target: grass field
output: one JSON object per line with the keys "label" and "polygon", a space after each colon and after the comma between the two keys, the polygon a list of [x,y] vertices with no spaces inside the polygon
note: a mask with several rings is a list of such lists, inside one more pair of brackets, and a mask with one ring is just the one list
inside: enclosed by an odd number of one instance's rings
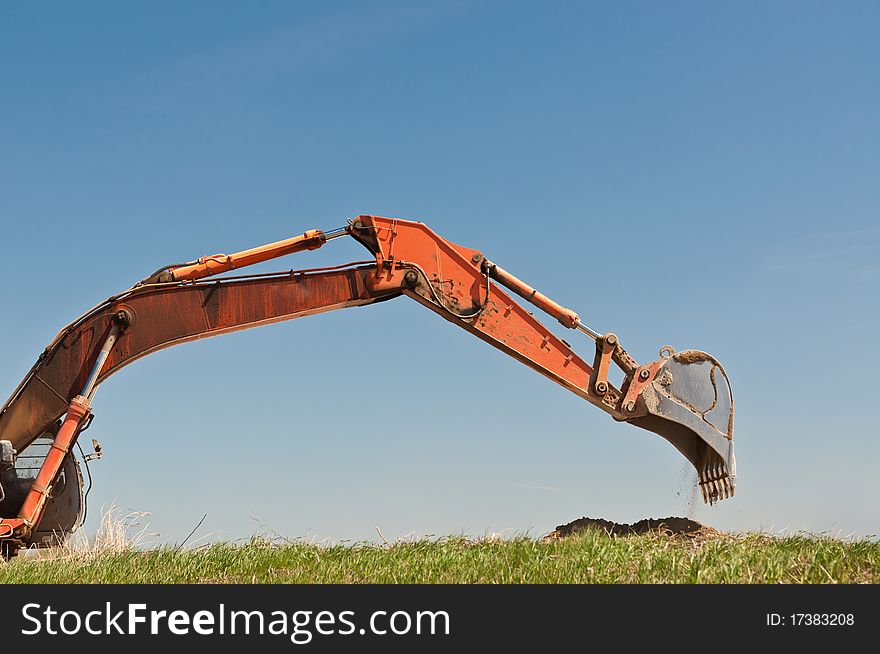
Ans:
{"label": "grass field", "polygon": [[524,537],[508,540],[472,540],[461,538],[396,543],[387,545],[323,546],[301,543],[273,543],[258,539],[246,545],[219,545],[179,551],[169,547],[142,551],[126,548],[120,551],[63,552],[49,559],[22,557],[0,567],[0,582],[7,583],[866,583],[880,583],[880,543],[873,541],[846,541],[829,538],[800,536],[781,538],[759,535],[735,537],[726,536],[700,541],[657,534],[613,537],[595,529],[549,544]]}

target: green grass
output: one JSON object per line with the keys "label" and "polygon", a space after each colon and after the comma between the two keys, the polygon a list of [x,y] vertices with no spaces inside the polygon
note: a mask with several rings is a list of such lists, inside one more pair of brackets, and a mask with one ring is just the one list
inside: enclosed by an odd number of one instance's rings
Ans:
{"label": "green grass", "polygon": [[385,546],[367,545],[323,546],[301,543],[274,544],[257,539],[246,545],[221,544],[194,550],[176,551],[170,548],[107,554],[72,554],[46,560],[23,556],[0,568],[0,583],[536,583],[880,583],[880,543],[873,541],[846,541],[823,537],[799,536],[780,538],[757,535],[711,539],[701,543],[657,534],[613,538],[592,529],[561,541],[544,543],[527,538],[498,541],[475,541],[459,538],[401,543]]}

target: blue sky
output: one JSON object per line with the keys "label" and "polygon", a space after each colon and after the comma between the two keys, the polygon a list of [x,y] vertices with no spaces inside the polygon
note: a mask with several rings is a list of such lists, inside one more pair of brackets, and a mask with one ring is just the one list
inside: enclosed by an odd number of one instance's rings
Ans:
{"label": "blue sky", "polygon": [[[879,533],[877,386],[880,265],[880,52],[877,3],[777,2],[768,3],[356,2],[3,3],[0,21],[0,386],[10,393],[61,324],[165,263],[270,242],[312,228],[333,229],[361,212],[421,220],[452,241],[484,250],[491,259],[576,311],[599,331],[615,331],[636,359],[651,360],[663,344],[706,349],[723,361],[732,380],[736,407],[738,496],[713,508],[691,507],[694,517],[723,530],[780,529],[862,535]],[[314,317],[174,348],[140,361],[102,386],[90,435],[100,438],[108,456],[93,467],[90,531],[102,504],[148,512],[159,542],[181,540],[206,512],[200,533],[233,540],[267,529],[292,537],[353,541],[429,534],[542,533],[582,515],[623,521],[688,513],[691,476],[682,457],[661,438],[611,421],[605,414],[404,298],[372,307]],[[340,241],[260,269],[311,267],[361,258],[360,245]],[[589,359],[592,343],[571,333],[565,337]]]}

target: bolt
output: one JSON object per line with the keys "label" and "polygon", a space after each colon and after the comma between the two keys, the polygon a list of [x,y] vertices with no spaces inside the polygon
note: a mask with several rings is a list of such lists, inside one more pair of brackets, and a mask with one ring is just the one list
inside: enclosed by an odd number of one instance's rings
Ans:
{"label": "bolt", "polygon": [[595,389],[596,393],[600,395],[604,395],[608,391],[608,387],[607,383],[603,381],[596,382]]}
{"label": "bolt", "polygon": [[361,229],[363,228],[363,224],[362,221],[358,220],[356,220],[355,222],[354,220],[353,227],[356,229]]}
{"label": "bolt", "polygon": [[624,405],[624,410],[627,412],[634,412],[636,406],[635,402],[631,400]]}
{"label": "bolt", "polygon": [[475,263],[479,263],[483,259],[483,255],[479,253],[475,253],[472,257],[472,261]]}
{"label": "bolt", "polygon": [[639,373],[639,378],[643,381],[647,380],[649,378],[650,374],[649,370],[645,369],[642,369]]}
{"label": "bolt", "polygon": [[417,275],[415,271],[410,270],[405,273],[404,278],[404,283],[409,286],[411,286],[415,284],[417,280]]}
{"label": "bolt", "polygon": [[608,334],[605,338],[605,340],[608,345],[612,345],[612,346],[617,344],[617,339],[616,335],[612,334]]}
{"label": "bolt", "polygon": [[124,329],[130,325],[131,320],[131,316],[128,311],[122,309],[116,311],[113,316],[113,321],[118,325]]}
{"label": "bolt", "polygon": [[158,283],[167,283],[173,281],[173,278],[171,273],[167,271],[163,271],[165,272],[160,273],[157,279]]}

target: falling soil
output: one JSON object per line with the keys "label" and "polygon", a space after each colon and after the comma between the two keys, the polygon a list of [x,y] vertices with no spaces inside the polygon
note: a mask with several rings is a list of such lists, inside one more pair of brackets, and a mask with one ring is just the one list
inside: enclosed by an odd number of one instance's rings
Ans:
{"label": "falling soil", "polygon": [[721,537],[722,533],[691,519],[679,517],[670,517],[659,519],[644,519],[632,524],[624,524],[616,523],[606,520],[583,517],[567,524],[558,526],[555,530],[543,538],[544,541],[553,541],[561,539],[586,529],[596,529],[601,530],[612,536],[622,536],[658,533],[700,541]]}

